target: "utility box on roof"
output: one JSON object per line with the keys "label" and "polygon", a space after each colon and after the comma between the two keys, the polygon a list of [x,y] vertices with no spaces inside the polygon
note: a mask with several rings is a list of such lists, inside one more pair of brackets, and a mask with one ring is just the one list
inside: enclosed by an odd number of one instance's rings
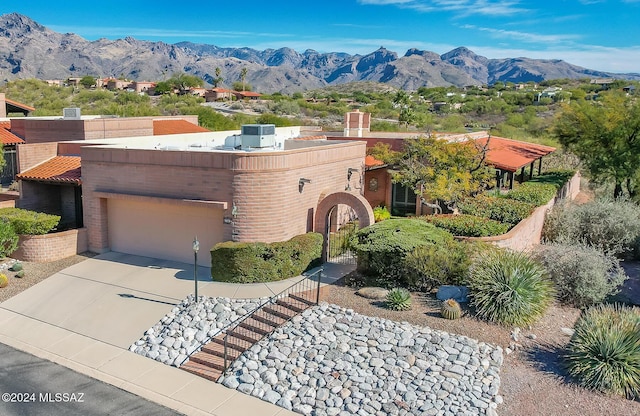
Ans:
{"label": "utility box on roof", "polygon": [[250,124],[241,126],[241,144],[242,148],[262,148],[275,146],[275,125],[271,124]]}

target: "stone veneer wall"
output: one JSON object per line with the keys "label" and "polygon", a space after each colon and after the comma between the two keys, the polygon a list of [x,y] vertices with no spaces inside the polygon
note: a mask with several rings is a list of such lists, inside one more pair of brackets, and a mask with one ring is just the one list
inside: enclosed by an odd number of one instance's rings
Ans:
{"label": "stone veneer wall", "polygon": [[34,262],[46,262],[59,260],[68,257],[87,251],[88,247],[87,241],[87,228],[77,229],[42,235],[21,235],[19,239],[19,248],[10,256],[18,260]]}

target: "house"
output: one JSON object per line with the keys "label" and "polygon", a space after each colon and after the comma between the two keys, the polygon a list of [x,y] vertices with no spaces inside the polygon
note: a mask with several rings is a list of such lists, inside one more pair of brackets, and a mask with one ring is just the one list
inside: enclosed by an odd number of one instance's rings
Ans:
{"label": "house", "polygon": [[9,114],[19,113],[26,116],[36,109],[26,105],[6,98],[5,93],[0,93],[0,142],[2,146],[5,163],[0,178],[1,185],[7,185],[13,182],[17,173],[16,150],[16,145],[24,143],[23,139],[15,134],[12,130],[11,120],[5,117]]}
{"label": "house", "polygon": [[[514,181],[522,182],[533,176],[535,169],[540,174],[543,157],[555,151],[553,147],[518,141],[489,135],[485,130],[471,133],[459,134],[436,133],[436,137],[452,142],[470,140],[475,140],[480,146],[487,146],[486,162],[495,168],[496,178],[496,186],[501,187],[513,188]],[[388,207],[393,215],[421,215],[424,211],[420,200],[412,190],[400,184],[391,183],[390,167],[368,155],[365,160],[365,170],[360,182],[366,199],[373,207],[382,205]],[[369,149],[379,143],[384,143],[394,151],[402,151],[406,141],[416,137],[418,133],[370,132],[370,118],[367,113],[355,111],[345,115],[345,129],[342,135],[327,133],[327,140],[350,140],[365,141]]]}
{"label": "house", "polygon": [[204,97],[206,102],[212,102],[222,100],[230,100],[232,97],[234,92],[235,91],[217,87],[206,91]]}
{"label": "house", "polygon": [[258,98],[262,96],[262,94],[256,92],[248,91],[234,91],[233,93],[238,100],[244,99],[255,100],[260,99]]}
{"label": "house", "polygon": [[155,82],[141,81],[135,81],[132,83],[132,87],[136,93],[146,93],[149,95],[153,95],[155,90],[156,84]]}
{"label": "house", "polygon": [[41,117],[15,118],[11,120],[12,132],[17,140],[18,148],[14,147],[13,154],[9,152],[5,153],[5,157],[13,156],[13,176],[10,181],[17,178],[20,182],[20,199],[15,203],[18,207],[60,215],[61,219],[60,228],[77,228],[83,226],[80,149],[82,144],[95,140],[127,136],[148,136],[174,134],[178,132],[207,132],[208,130],[197,125],[197,116],[147,117],[118,118],[113,117],[85,116],[68,119],[61,117]]}
{"label": "house", "polygon": [[[338,207],[347,206],[357,215],[362,226],[373,223],[373,212],[359,188],[351,177],[354,171],[363,172],[366,144],[358,141],[329,141],[322,137],[301,140],[299,127],[276,128],[272,125],[246,125],[239,131],[114,137],[106,133],[100,138],[27,144],[19,146],[21,197],[17,205],[62,215],[65,225],[85,226],[89,249],[94,252],[115,251],[187,262],[193,261],[191,242],[196,235],[204,248],[208,248],[221,241],[252,241],[271,242],[287,240],[296,235],[311,231],[325,232]],[[209,251],[205,249],[198,258],[201,265],[210,265]],[[155,120],[154,129],[163,124],[164,120]],[[47,128],[53,130],[57,127],[50,123]]]}

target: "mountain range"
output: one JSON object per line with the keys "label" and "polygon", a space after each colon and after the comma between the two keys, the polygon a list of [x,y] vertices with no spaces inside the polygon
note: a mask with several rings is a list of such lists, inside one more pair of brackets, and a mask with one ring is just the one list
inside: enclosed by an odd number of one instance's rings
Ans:
{"label": "mountain range", "polygon": [[212,84],[216,68],[220,67],[224,85],[229,86],[240,79],[241,69],[247,68],[246,81],[254,90],[265,93],[305,91],[355,81],[370,81],[384,83],[407,90],[415,90],[420,87],[484,85],[500,81],[513,83],[564,78],[601,78],[640,79],[640,74],[617,74],[586,69],[563,61],[523,58],[491,59],[478,55],[463,46],[441,55],[434,52],[410,49],[402,56],[383,47],[366,55],[354,55],[338,52],[322,53],[309,49],[301,53],[289,48],[258,50],[247,48],[223,48],[212,45],[183,42],[172,44],[140,40],[130,37],[114,40],[103,38],[91,42],[73,33],[62,34],[51,30],[24,15],[12,13],[0,16],[0,80],[8,81],[27,78],[50,79],[63,79],[88,75],[103,77],[124,77],[134,80],[160,80],[180,72],[198,76]]}

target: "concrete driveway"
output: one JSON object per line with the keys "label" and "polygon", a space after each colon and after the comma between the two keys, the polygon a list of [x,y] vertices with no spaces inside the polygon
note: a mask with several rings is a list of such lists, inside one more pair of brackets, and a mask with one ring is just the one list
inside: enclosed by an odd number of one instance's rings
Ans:
{"label": "concrete driveway", "polygon": [[[194,291],[194,265],[111,252],[85,260],[62,271],[0,304],[0,342],[75,370],[186,414],[228,416],[242,414],[257,414],[267,416],[295,415],[295,413],[180,370],[130,352],[128,348],[177,304]],[[208,268],[198,267],[199,295],[238,298],[252,298],[267,297],[280,292],[304,277],[299,277],[266,284],[233,284],[212,282]],[[324,269],[323,282],[329,283],[349,272],[354,266],[333,265]]]}
{"label": "concrete driveway", "polygon": [[[194,292],[194,282],[193,265],[114,252],[110,252],[86,260],[55,274],[42,282],[2,303],[3,308],[64,329],[122,348],[127,348],[189,294]],[[270,296],[295,283],[296,278],[274,283],[241,285],[212,282],[208,268],[198,267],[199,295],[239,298],[254,298]]]}

